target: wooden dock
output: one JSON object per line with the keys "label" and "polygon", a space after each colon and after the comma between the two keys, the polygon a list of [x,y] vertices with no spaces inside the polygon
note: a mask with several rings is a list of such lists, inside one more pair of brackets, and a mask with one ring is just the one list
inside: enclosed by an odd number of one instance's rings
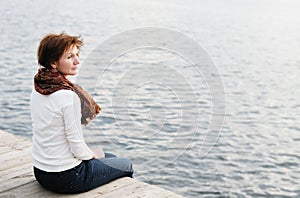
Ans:
{"label": "wooden dock", "polygon": [[41,187],[36,181],[33,174],[31,151],[31,141],[27,139],[13,135],[9,133],[0,130],[0,158],[2,162],[0,165],[0,197],[20,197],[24,198],[47,197],[68,197],[89,198],[93,197],[108,198],[139,198],[146,197],[153,198],[151,197],[160,198],[182,198],[182,196],[156,186],[145,183],[138,180],[126,177],[119,179],[90,191],[85,193],[70,195],[57,194],[48,191]]}

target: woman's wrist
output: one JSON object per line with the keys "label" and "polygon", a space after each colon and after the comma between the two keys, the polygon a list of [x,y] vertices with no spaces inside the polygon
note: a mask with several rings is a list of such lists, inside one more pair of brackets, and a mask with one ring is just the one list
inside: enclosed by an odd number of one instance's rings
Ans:
{"label": "woman's wrist", "polygon": [[92,149],[92,150],[94,153],[94,157],[93,158],[97,159],[101,158],[105,158],[105,155],[102,149],[100,148],[96,149]]}

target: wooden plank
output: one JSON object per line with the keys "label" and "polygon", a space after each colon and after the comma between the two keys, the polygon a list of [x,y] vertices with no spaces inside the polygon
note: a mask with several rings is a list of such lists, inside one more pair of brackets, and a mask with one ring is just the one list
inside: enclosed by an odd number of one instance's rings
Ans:
{"label": "wooden plank", "polygon": [[164,189],[141,182],[135,179],[127,178],[122,178],[100,187],[88,192],[79,194],[71,195],[58,194],[47,191],[40,186],[36,181],[32,181],[24,185],[6,192],[0,193],[0,197],[22,197],[26,198],[37,197],[58,197],[65,198],[69,197],[76,198],[92,198],[96,197],[103,198],[119,197],[126,198],[153,198],[151,197],[160,198],[181,198],[183,197],[172,192],[164,190]]}
{"label": "wooden plank", "polygon": [[34,171],[33,170],[33,166],[31,162],[23,164],[22,165],[6,169],[2,171],[1,172],[0,179],[0,183],[3,183],[1,182],[17,176],[20,175],[30,172]]}
{"label": "wooden plank", "polygon": [[96,197],[106,198],[113,197],[132,197],[132,196],[134,192],[131,190],[134,190],[140,188],[145,188],[146,186],[146,184],[141,182],[138,182],[131,185],[128,185],[123,187],[107,193],[105,194],[100,194]]}
{"label": "wooden plank", "polygon": [[3,139],[5,137],[13,137],[14,135],[6,132],[2,130],[0,130],[0,138]]}
{"label": "wooden plank", "polygon": [[147,184],[146,187],[137,189],[136,188],[133,192],[135,193],[132,193],[133,197],[143,197],[147,198],[158,197],[162,197],[166,198],[170,197],[175,198],[182,198],[184,197],[175,193],[161,188],[156,186]]}
{"label": "wooden plank", "polygon": [[135,183],[139,181],[135,180],[132,180],[128,178],[121,178],[110,183],[90,191],[85,193],[77,194],[68,194],[70,195],[57,194],[46,190],[39,185],[36,181],[30,182],[17,188],[12,189],[12,190],[0,193],[0,197],[20,197],[24,198],[43,197],[58,197],[65,198],[69,197],[76,198],[90,198],[95,197],[98,195],[94,192],[100,191],[104,193],[108,193],[111,190],[125,186],[131,183]]}
{"label": "wooden plank", "polygon": [[[12,134],[5,132],[4,132],[0,130],[0,145],[5,145],[13,143],[21,142],[27,139],[24,138],[20,138],[22,137],[15,136]],[[29,142],[31,141],[29,140],[28,140]]]}
{"label": "wooden plank", "polygon": [[140,197],[150,198],[154,197],[158,198],[164,198],[171,197],[178,198],[182,198],[182,196],[176,194],[170,191],[154,186],[148,184],[143,182],[138,181],[136,183],[122,187],[113,191],[108,192],[104,194],[100,194],[96,197],[103,198],[117,197],[136,198],[142,198]]}
{"label": "wooden plank", "polygon": [[1,183],[0,190],[0,192],[4,192],[12,189],[25,184],[29,183],[36,180],[34,178],[32,172],[28,172],[30,173],[27,173],[11,178],[6,181]]}
{"label": "wooden plank", "polygon": [[12,150],[6,153],[0,154],[0,159],[5,159],[7,161],[14,158],[21,157],[28,154],[31,154],[31,147],[29,146],[18,150]]}
{"label": "wooden plank", "polygon": [[5,191],[0,193],[0,197],[25,197],[23,198],[29,197],[27,198],[31,197],[29,196],[30,194],[32,198],[36,196],[32,196],[37,192],[42,191],[46,191],[37,183],[38,182],[34,180],[34,181],[29,182],[25,184],[12,189],[8,191]]}
{"label": "wooden plank", "polygon": [[20,150],[26,147],[27,147],[31,146],[32,143],[31,142],[27,140],[25,140],[21,141],[16,143],[16,142],[3,145],[0,144],[0,155],[11,151],[14,150]]}
{"label": "wooden plank", "polygon": [[119,189],[127,187],[134,184],[138,182],[138,180],[127,177],[126,177],[110,182],[110,183],[99,187],[86,193],[81,194],[80,198],[82,197],[85,198],[89,198],[91,194],[92,197],[98,197],[109,193],[113,191],[115,191]]}
{"label": "wooden plank", "polygon": [[0,197],[20,197],[24,198],[47,197],[60,197],[65,198],[69,197],[76,198],[88,198],[92,197],[109,198],[113,197],[136,198],[146,197],[165,198],[181,198],[182,196],[155,186],[141,182],[136,179],[125,177],[114,181],[85,193],[68,195],[58,194],[48,191],[41,187],[35,179],[33,173],[31,150],[31,141],[13,135],[0,130],[0,148],[1,150],[0,155],[2,162],[0,165]]}
{"label": "wooden plank", "polygon": [[10,160],[2,159],[3,160],[1,164],[0,162],[0,171],[2,172],[3,170],[19,166],[23,164],[28,163],[32,161],[32,158],[31,153],[29,154],[27,154],[23,156],[11,159]]}

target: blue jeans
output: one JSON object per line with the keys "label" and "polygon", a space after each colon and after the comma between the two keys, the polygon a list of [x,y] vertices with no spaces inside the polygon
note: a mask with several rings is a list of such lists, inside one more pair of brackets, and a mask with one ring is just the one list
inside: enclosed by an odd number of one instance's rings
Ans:
{"label": "blue jeans", "polygon": [[125,158],[117,158],[114,154],[105,153],[106,158],[86,160],[77,166],[71,169],[65,171],[59,172],[46,172],[34,167],[34,174],[36,178],[40,185],[49,190],[58,193],[80,193],[85,192],[100,186],[107,183],[111,181],[119,178],[128,176],[129,177],[133,177],[133,170],[131,162]]}

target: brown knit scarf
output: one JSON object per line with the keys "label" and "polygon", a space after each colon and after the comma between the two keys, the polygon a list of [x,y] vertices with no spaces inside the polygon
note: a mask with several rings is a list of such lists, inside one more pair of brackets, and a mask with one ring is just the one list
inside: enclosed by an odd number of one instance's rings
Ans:
{"label": "brown knit scarf", "polygon": [[101,110],[100,106],[99,106],[85,90],[78,85],[71,82],[62,75],[59,71],[55,69],[49,70],[45,68],[40,68],[37,73],[34,77],[34,82],[35,90],[40,93],[44,95],[49,95],[59,90],[65,89],[74,91],[79,97],[81,102],[81,113],[82,115],[81,120],[81,124],[86,125],[90,122],[89,121],[96,117],[96,116]]}

